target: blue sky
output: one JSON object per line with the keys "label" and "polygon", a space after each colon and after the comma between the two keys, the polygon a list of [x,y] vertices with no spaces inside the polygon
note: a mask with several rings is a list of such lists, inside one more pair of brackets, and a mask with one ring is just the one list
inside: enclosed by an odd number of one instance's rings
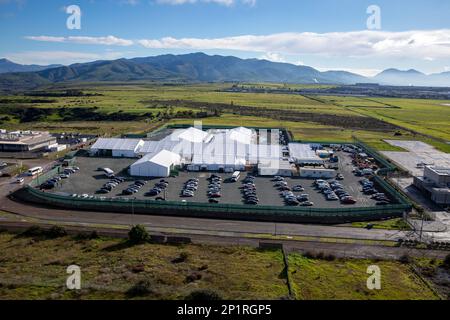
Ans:
{"label": "blue sky", "polygon": [[[44,64],[59,63],[66,64],[103,59],[156,55],[167,53],[177,54],[201,51],[210,54],[233,55],[244,58],[262,58],[274,61],[308,65],[323,70],[345,70],[371,75],[390,67],[405,69],[415,68],[426,73],[450,71],[450,1],[442,0],[390,0],[223,0],[51,0],[47,1],[31,0],[0,0],[0,56],[21,63],[33,63]],[[82,12],[80,30],[69,30],[66,26],[66,21],[69,16],[65,11],[69,5],[78,5]],[[367,30],[367,8],[371,5],[377,5],[381,10],[381,30]]]}

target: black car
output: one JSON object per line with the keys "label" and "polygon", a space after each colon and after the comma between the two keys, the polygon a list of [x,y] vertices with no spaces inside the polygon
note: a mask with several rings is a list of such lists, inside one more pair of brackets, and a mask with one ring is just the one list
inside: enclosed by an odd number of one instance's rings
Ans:
{"label": "black car", "polygon": [[153,189],[151,190],[145,195],[150,196],[155,196],[161,193],[162,192],[156,189]]}
{"label": "black car", "polygon": [[209,200],[209,204],[210,203],[218,204],[219,202],[219,200],[212,198],[210,198]]}

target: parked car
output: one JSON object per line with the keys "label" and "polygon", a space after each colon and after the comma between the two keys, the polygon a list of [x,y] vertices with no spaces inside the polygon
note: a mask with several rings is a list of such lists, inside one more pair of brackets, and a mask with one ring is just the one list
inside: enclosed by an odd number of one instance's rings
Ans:
{"label": "parked car", "polygon": [[24,182],[24,178],[20,177],[18,178],[17,178],[15,182],[19,184],[25,183]]}
{"label": "parked car", "polygon": [[306,190],[300,185],[295,185],[297,186],[292,187],[292,191],[297,192],[302,192]]}
{"label": "parked car", "polygon": [[302,206],[306,206],[311,207],[309,206],[314,206],[314,203],[309,201],[306,201],[300,204]]}

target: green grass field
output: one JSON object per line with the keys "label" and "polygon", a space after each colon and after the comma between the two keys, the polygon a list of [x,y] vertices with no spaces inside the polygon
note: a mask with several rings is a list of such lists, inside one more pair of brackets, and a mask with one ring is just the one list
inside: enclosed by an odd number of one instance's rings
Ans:
{"label": "green grass field", "polygon": [[[345,260],[338,259],[333,261],[310,259],[297,254],[292,254],[289,257],[291,275],[297,299],[306,300],[434,300],[439,298],[418,276],[413,273],[408,265],[393,261],[377,261],[349,259]],[[372,265],[377,265],[381,271],[381,290],[369,290],[366,285],[367,277],[368,279],[367,268]]]}
{"label": "green grass field", "polygon": [[345,108],[361,114],[376,118],[394,124],[428,135],[450,141],[450,101],[440,100],[410,99],[376,98],[340,97],[322,97],[320,98],[331,103],[340,105]]}
{"label": "green grass field", "polygon": [[[28,129],[72,132],[95,133],[102,135],[116,135],[124,133],[147,132],[165,123],[193,123],[195,117],[172,116],[167,118],[161,115],[190,111],[208,111],[211,105],[218,104],[249,107],[256,110],[272,110],[273,117],[266,115],[242,115],[225,112],[219,117],[210,115],[202,120],[207,125],[221,124],[232,125],[257,125],[284,127],[291,130],[297,140],[351,142],[353,135],[377,149],[389,151],[400,150],[382,141],[386,139],[420,140],[431,144],[443,151],[450,152],[450,145],[444,142],[450,140],[450,107],[446,106],[448,101],[346,97],[309,97],[291,94],[247,93],[231,93],[221,91],[231,86],[227,84],[214,84],[169,86],[153,84],[114,84],[102,85],[71,84],[70,89],[80,89],[91,96],[45,98],[52,101],[34,103],[24,102],[24,96],[0,97],[9,101],[0,103],[0,127],[8,129]],[[6,108],[19,109],[29,107],[55,110],[79,108],[93,109],[97,113],[101,114],[106,121],[88,121],[63,119],[61,115],[55,112],[31,122],[21,122],[16,115],[4,117]],[[333,125],[333,117],[347,117],[354,123],[366,116],[416,131],[418,135],[405,130],[352,128],[352,125],[343,127],[338,124]],[[307,116],[300,120],[290,121],[276,120],[277,115],[295,112],[306,115],[315,114],[327,117],[326,124],[310,121]],[[263,84],[264,88],[285,88],[283,84]],[[130,119],[118,121],[113,118],[122,115],[131,115]],[[183,106],[183,101],[195,103],[195,107]],[[243,86],[258,86],[258,84],[246,84]],[[140,120],[132,120],[135,115]],[[145,117],[148,113],[154,117]],[[62,91],[66,88],[56,87]]]}

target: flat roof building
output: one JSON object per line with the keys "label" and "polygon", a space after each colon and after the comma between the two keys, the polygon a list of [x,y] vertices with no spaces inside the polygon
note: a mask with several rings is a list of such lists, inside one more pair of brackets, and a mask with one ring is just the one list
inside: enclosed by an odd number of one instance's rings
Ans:
{"label": "flat roof building", "polygon": [[440,205],[450,205],[450,168],[437,167],[429,166],[424,167],[424,175],[419,177],[414,177],[414,185],[419,189],[426,195],[434,202]]}
{"label": "flat roof building", "polygon": [[49,146],[57,144],[57,139],[51,135],[47,132],[21,131],[8,132],[7,133],[5,129],[0,135],[0,152],[31,152],[42,151],[48,148]]}
{"label": "flat roof building", "polygon": [[288,147],[289,147],[290,156],[297,164],[302,165],[322,165],[324,162],[324,160],[318,156],[316,152],[312,149],[310,144],[293,143],[289,143]]}

